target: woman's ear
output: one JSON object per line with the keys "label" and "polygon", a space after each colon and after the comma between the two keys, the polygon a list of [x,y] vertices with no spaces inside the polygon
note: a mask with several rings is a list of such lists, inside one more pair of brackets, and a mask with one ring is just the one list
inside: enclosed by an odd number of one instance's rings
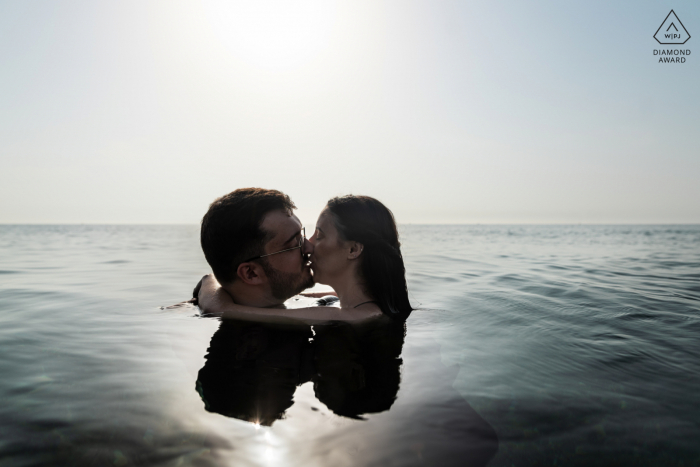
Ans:
{"label": "woman's ear", "polygon": [[240,264],[237,269],[237,276],[245,283],[251,285],[259,285],[265,282],[266,277],[263,270],[258,264],[251,262],[246,262]]}
{"label": "woman's ear", "polygon": [[364,246],[363,244],[356,242],[350,242],[350,247],[348,255],[348,259],[357,259],[361,254],[363,250]]}

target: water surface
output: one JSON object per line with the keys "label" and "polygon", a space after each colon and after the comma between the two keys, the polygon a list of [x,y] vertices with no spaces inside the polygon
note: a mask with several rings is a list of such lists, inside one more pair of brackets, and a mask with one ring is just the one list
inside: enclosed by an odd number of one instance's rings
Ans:
{"label": "water surface", "polygon": [[399,347],[369,352],[390,358],[370,360],[366,335],[345,329],[315,330],[238,330],[215,319],[198,317],[196,308],[159,309],[185,298],[207,267],[199,249],[197,226],[0,226],[0,398],[0,465],[450,465],[480,465],[490,458],[489,428],[498,435],[497,451],[487,465],[700,465],[700,409],[700,226],[411,226],[401,227],[410,291],[416,310],[406,324]]}

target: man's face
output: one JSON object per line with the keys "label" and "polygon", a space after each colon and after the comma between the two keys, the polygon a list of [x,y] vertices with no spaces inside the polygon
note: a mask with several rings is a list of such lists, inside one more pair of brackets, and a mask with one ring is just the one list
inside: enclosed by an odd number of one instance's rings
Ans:
{"label": "man's face", "polygon": [[[273,297],[279,300],[285,300],[312,286],[314,281],[308,262],[308,255],[312,252],[313,246],[306,240],[301,251],[296,249],[262,258],[261,264],[269,281]],[[272,239],[265,244],[265,254],[273,253],[298,246],[301,235],[301,221],[292,213],[281,210],[269,212],[265,217],[261,226],[264,231],[272,235]]]}

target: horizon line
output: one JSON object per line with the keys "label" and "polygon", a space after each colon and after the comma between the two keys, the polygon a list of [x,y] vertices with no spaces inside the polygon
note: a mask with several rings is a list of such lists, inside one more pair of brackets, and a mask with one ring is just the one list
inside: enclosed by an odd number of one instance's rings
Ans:
{"label": "horizon line", "polygon": [[[443,223],[397,222],[397,225],[434,226],[462,226],[493,225],[542,226],[570,226],[574,225],[587,226],[700,226],[700,222],[673,222],[669,223],[655,222],[624,222],[620,223],[600,222],[492,222],[465,222]],[[199,226],[199,223],[4,223],[0,222],[0,226]]]}

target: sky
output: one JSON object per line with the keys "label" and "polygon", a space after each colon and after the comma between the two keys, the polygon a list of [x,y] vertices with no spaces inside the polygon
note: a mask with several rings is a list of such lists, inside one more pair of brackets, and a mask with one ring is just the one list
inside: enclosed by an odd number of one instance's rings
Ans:
{"label": "sky", "polygon": [[[237,188],[255,186],[280,189],[291,196],[305,225],[312,225],[328,198],[349,193],[375,196],[391,208],[400,223],[700,223],[700,44],[700,4],[697,0],[615,1],[359,1],[118,1],[56,1],[28,2],[0,1],[0,223],[198,223],[212,200]],[[659,45],[653,36],[672,8],[692,37],[683,45]],[[691,50],[684,63],[659,63],[654,49]]]}

